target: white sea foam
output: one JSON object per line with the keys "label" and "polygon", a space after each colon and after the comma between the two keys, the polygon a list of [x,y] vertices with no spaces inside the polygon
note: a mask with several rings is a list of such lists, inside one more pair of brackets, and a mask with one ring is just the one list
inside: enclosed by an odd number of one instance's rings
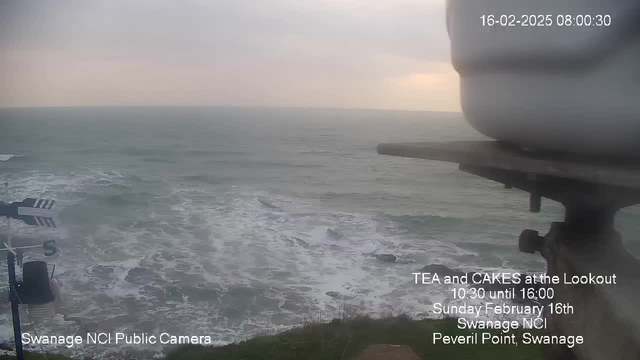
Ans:
{"label": "white sea foam", "polygon": [[[457,268],[456,256],[471,256],[475,254],[442,241],[420,239],[383,228],[374,215],[334,211],[316,203],[240,186],[227,187],[222,191],[175,184],[171,189],[166,206],[148,209],[147,218],[155,225],[141,226],[134,222],[124,229],[108,223],[98,225],[94,232],[75,240],[72,234],[62,233],[56,273],[67,301],[59,310],[63,315],[39,327],[62,334],[94,330],[111,331],[126,329],[132,331],[168,329],[186,334],[211,334],[221,343],[239,340],[260,333],[281,331],[301,323],[306,318],[337,316],[345,305],[374,316],[400,312],[427,317],[432,303],[450,297],[448,286],[418,286],[413,283],[413,273],[423,265],[436,262]],[[97,170],[63,176],[34,173],[12,189],[13,198],[50,195],[63,200],[63,207],[83,202],[82,195],[93,186],[128,185],[126,178],[118,172]],[[392,254],[407,263],[385,263],[375,259],[377,254]],[[86,349],[76,350],[76,355],[101,354],[105,349]],[[328,236],[328,229],[342,236]],[[3,314],[5,329],[9,319]]]}

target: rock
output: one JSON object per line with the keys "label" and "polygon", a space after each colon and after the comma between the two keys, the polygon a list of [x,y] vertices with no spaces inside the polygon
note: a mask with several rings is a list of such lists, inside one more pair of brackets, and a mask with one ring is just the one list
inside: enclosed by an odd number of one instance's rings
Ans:
{"label": "rock", "polygon": [[455,270],[447,267],[447,266],[439,264],[430,264],[432,265],[427,265],[418,271],[422,273],[427,273],[436,274],[441,277],[446,276],[463,276],[466,274],[459,270]]}
{"label": "rock", "polygon": [[343,240],[347,238],[337,232],[330,229],[327,229],[326,233],[327,237],[333,240]]}
{"label": "rock", "polygon": [[12,346],[6,343],[0,343],[0,350],[11,351],[13,351],[14,350]]}
{"label": "rock", "polygon": [[265,207],[272,210],[278,211],[282,211],[283,210],[279,207],[273,204],[267,200],[263,198],[258,198],[258,202],[264,206]]}
{"label": "rock", "polygon": [[356,297],[351,296],[343,295],[336,291],[330,291],[325,293],[325,295],[327,295],[337,300],[346,300],[344,301],[351,300],[352,300]]}
{"label": "rock", "polygon": [[333,298],[339,298],[341,297],[339,293],[335,291],[328,291],[330,292],[326,292],[325,294]]}
{"label": "rock", "polygon": [[396,256],[391,254],[378,254],[377,256],[376,254],[376,259],[383,262],[395,263],[396,259]]}
{"label": "rock", "polygon": [[299,238],[295,237],[292,238],[295,239],[298,244],[305,248],[307,248],[309,247],[309,243]]}

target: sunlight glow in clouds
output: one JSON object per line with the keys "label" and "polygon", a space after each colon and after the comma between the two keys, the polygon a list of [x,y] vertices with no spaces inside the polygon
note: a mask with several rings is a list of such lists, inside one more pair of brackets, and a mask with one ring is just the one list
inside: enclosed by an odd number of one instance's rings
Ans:
{"label": "sunlight glow in clouds", "polygon": [[216,0],[98,1],[80,2],[63,0],[54,2],[10,0],[0,3],[0,33],[6,34],[0,42],[0,75],[4,84],[0,97],[0,106],[171,105],[243,105],[332,107],[459,111],[458,76],[449,64],[448,39],[444,23],[444,0],[315,0],[311,2],[286,0],[245,0],[241,2]]}

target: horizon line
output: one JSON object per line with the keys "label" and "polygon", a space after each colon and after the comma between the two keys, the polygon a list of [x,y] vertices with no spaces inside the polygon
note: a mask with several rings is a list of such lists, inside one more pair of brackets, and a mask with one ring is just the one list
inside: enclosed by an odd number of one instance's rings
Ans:
{"label": "horizon line", "polygon": [[202,108],[206,107],[215,108],[232,108],[275,109],[298,109],[321,110],[365,111],[378,111],[401,112],[420,112],[443,113],[462,114],[462,111],[425,110],[398,109],[366,108],[325,107],[319,106],[291,106],[269,105],[84,105],[76,106],[70,105],[48,106],[0,106],[0,110],[13,110],[40,109],[91,108],[150,108],[154,107],[189,108]]}

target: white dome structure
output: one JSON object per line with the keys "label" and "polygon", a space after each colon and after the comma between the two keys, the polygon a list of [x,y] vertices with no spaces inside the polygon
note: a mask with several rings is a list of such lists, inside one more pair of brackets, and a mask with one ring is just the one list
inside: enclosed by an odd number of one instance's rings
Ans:
{"label": "white dome structure", "polygon": [[640,157],[640,2],[636,0],[448,0],[447,5],[447,26],[451,42],[452,64],[460,76],[462,110],[467,120],[476,130],[492,138],[524,147],[546,151],[622,157]]}

